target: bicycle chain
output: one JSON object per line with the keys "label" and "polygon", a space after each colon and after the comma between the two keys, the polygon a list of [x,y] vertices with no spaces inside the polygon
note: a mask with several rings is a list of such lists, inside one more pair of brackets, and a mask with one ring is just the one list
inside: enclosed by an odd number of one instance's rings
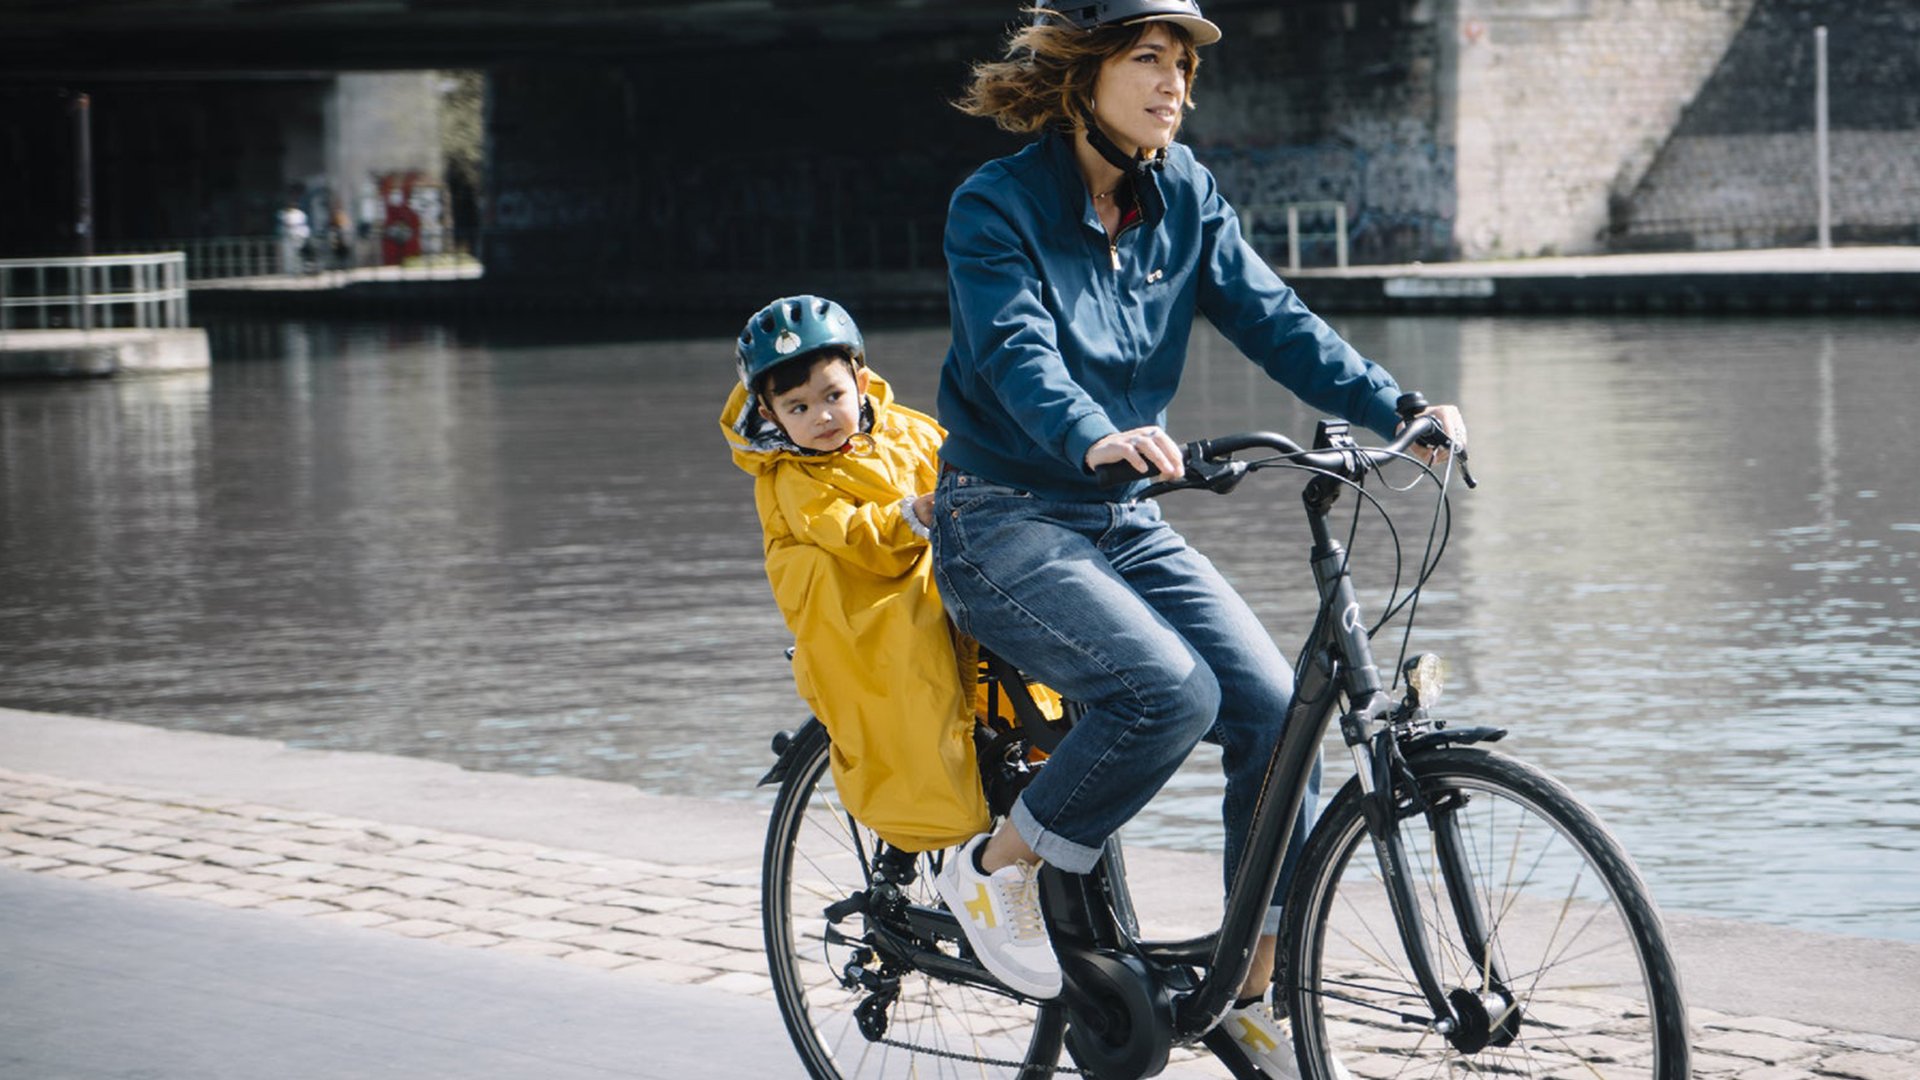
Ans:
{"label": "bicycle chain", "polygon": [[1022,1069],[1040,1068],[1055,1074],[1088,1075],[1087,1071],[1078,1067],[1057,1065],[1045,1066],[1036,1066],[1026,1062],[967,1055],[957,1052],[926,1047],[883,1037],[871,1041],[880,1045],[903,1049],[936,1057],[1005,1068]]}

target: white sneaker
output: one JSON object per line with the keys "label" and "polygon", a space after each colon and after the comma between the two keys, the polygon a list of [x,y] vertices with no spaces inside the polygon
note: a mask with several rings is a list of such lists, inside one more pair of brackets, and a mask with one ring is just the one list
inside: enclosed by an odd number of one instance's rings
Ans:
{"label": "white sneaker", "polygon": [[[1230,1009],[1221,1023],[1241,1051],[1272,1080],[1300,1080],[1289,1020],[1275,1020],[1266,1003],[1256,1003],[1247,1007]],[[1353,1080],[1345,1066],[1336,1059],[1332,1062],[1335,1080]]]}
{"label": "white sneaker", "polygon": [[1062,991],[1062,972],[1042,919],[1037,866],[1019,862],[988,875],[979,870],[974,858],[989,836],[980,834],[950,854],[936,880],[938,891],[960,925],[982,965],[1009,987],[1037,1000],[1057,997]]}

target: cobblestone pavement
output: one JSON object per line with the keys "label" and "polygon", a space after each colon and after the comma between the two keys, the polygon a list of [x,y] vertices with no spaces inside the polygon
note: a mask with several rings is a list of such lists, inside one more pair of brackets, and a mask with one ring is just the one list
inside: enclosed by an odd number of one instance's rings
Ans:
{"label": "cobblestone pavement", "polygon": [[[354,925],[462,947],[533,954],[670,983],[696,984],[759,997],[771,997],[761,941],[756,867],[673,865],[258,804],[56,778],[0,769],[0,867],[219,904]],[[1707,1080],[1918,1080],[1920,1043],[1886,1036],[1832,1030],[1778,1018],[1730,1016],[1695,1007],[1695,1076]]]}

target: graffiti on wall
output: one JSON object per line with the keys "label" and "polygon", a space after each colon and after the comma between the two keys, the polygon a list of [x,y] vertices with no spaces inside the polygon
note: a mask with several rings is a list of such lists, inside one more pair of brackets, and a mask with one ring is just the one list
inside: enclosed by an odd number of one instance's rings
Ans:
{"label": "graffiti on wall", "polygon": [[1285,246],[1284,234],[1275,232],[1273,208],[1304,202],[1342,202],[1346,205],[1351,259],[1362,264],[1447,259],[1453,242],[1454,198],[1454,158],[1452,149],[1429,141],[1358,144],[1344,141],[1304,146],[1255,147],[1209,146],[1196,153],[1215,175],[1223,194],[1244,214],[1257,220],[1256,245],[1271,258]]}

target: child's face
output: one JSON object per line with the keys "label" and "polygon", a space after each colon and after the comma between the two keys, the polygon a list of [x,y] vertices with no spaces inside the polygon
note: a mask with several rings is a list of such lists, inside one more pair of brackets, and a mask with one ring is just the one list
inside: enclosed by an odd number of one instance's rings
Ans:
{"label": "child's face", "polygon": [[794,443],[806,449],[818,451],[837,451],[858,431],[861,403],[868,386],[868,372],[863,368],[855,372],[849,362],[837,359],[816,362],[806,383],[774,396],[759,408],[761,415],[779,425]]}

